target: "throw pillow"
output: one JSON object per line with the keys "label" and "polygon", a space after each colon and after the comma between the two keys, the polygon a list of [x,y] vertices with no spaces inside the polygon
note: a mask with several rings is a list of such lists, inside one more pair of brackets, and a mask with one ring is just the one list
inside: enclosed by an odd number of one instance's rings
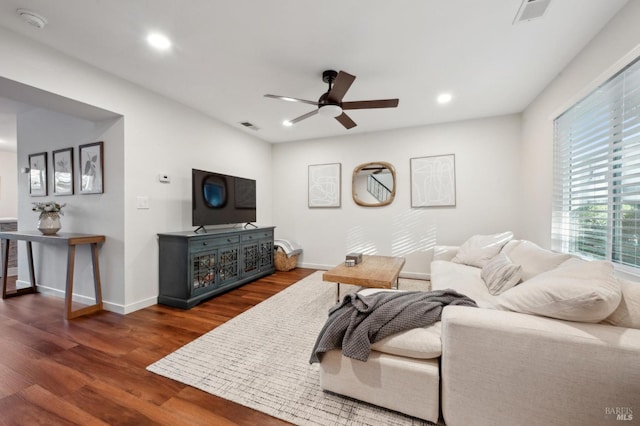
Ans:
{"label": "throw pillow", "polygon": [[513,233],[509,232],[489,235],[475,235],[470,238],[461,245],[456,255],[452,260],[453,262],[482,268],[486,264],[494,257],[498,254],[504,245],[513,238]]}
{"label": "throw pillow", "polygon": [[555,252],[542,248],[531,241],[523,240],[518,241],[512,241],[505,245],[503,251],[511,258],[512,262],[522,266],[522,280],[525,281],[530,279],[541,273],[554,269],[573,256],[567,254]]}
{"label": "throw pillow", "polygon": [[616,310],[602,322],[604,323],[616,326],[640,329],[640,283],[622,279],[618,279],[621,285],[622,293],[622,299]]}
{"label": "throw pillow", "polygon": [[545,316],[559,319],[582,322],[599,322],[608,317],[620,303],[621,295],[620,285],[613,274],[613,264],[603,261],[585,261],[578,259],[573,259],[566,262],[561,266],[541,274],[520,284],[514,288],[496,297],[496,308],[529,314]]}
{"label": "throw pillow", "polygon": [[510,258],[504,253],[499,253],[482,268],[481,276],[487,286],[489,293],[496,296],[513,287],[520,282],[522,273],[522,266],[513,264]]}

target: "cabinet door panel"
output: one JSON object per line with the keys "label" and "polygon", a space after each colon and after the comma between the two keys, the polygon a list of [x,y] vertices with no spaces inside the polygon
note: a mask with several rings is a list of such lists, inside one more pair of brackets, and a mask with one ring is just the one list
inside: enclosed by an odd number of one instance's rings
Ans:
{"label": "cabinet door panel", "polygon": [[192,296],[203,293],[210,290],[216,286],[217,254],[217,250],[204,252],[193,254],[191,256],[191,294]]}
{"label": "cabinet door panel", "polygon": [[259,271],[260,260],[260,256],[259,245],[257,241],[255,243],[245,244],[241,245],[242,255],[241,265],[242,271],[242,276],[246,276],[254,274]]}
{"label": "cabinet door panel", "polygon": [[239,246],[228,247],[223,249],[219,249],[218,254],[218,259],[219,267],[218,272],[219,284],[223,285],[231,281],[236,281],[239,276]]}
{"label": "cabinet door panel", "polygon": [[269,269],[273,268],[274,264],[274,246],[272,238],[267,240],[261,240],[259,243],[259,248],[260,252],[259,257],[259,269],[262,270]]}

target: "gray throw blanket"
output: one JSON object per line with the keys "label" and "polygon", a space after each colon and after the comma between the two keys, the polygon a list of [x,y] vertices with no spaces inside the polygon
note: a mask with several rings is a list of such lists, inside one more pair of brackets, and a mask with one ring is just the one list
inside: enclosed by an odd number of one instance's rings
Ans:
{"label": "gray throw blanket", "polygon": [[317,339],[309,363],[320,362],[319,357],[322,353],[341,347],[344,356],[363,361],[367,360],[371,350],[370,345],[390,335],[409,329],[430,325],[440,320],[443,307],[447,305],[477,306],[473,300],[451,289],[437,291],[381,292],[366,296],[358,294],[349,294],[338,304],[329,310],[329,316]]}

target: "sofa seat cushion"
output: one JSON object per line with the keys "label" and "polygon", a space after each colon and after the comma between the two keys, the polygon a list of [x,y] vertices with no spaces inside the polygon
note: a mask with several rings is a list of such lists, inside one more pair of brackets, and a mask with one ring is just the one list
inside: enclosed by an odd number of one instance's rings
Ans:
{"label": "sofa seat cushion", "polygon": [[387,337],[371,345],[371,349],[378,352],[401,356],[418,359],[431,359],[440,357],[442,353],[441,334],[441,322],[439,321],[429,326],[416,328],[404,331]]}
{"label": "sofa seat cushion", "polygon": [[[441,332],[441,322],[439,321],[431,325],[407,330],[387,337],[371,345],[371,349],[378,352],[401,356],[418,359],[431,359],[440,357],[442,353],[442,347],[440,338]],[[364,295],[369,295],[383,291],[402,291],[404,290],[366,288],[357,292]]]}
{"label": "sofa seat cushion", "polygon": [[496,296],[491,295],[484,281],[481,276],[481,269],[465,265],[441,260],[431,262],[431,286],[432,290],[444,290],[449,288],[453,289],[459,293],[465,295],[474,300],[479,307],[484,308],[494,308],[496,301]]}
{"label": "sofa seat cushion", "polygon": [[610,262],[600,261],[586,261],[574,258],[564,262],[561,266],[538,275],[499,295],[496,299],[498,309],[509,310],[522,313],[531,314],[572,321],[585,322],[600,322],[610,315],[620,303],[621,297],[621,291],[620,286],[613,273],[613,266]]}
{"label": "sofa seat cushion", "polygon": [[540,247],[531,241],[523,240],[512,240],[505,245],[502,250],[511,260],[513,263],[522,267],[522,281],[528,280],[544,272],[554,269],[567,260],[574,257],[568,254],[554,252]]}

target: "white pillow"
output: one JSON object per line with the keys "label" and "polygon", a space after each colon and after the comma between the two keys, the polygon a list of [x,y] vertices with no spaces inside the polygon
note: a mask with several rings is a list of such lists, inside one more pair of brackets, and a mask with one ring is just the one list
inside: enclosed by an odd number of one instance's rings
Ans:
{"label": "white pillow", "polygon": [[461,245],[456,255],[452,260],[453,262],[482,268],[490,260],[497,255],[505,244],[513,238],[513,232],[504,232],[504,233],[489,235],[474,235]]}
{"label": "white pillow", "polygon": [[499,253],[482,268],[481,276],[487,286],[489,293],[496,296],[513,287],[520,282],[522,273],[522,266],[513,264],[510,258],[504,253]]}
{"label": "white pillow", "polygon": [[602,322],[604,323],[621,327],[640,329],[640,283],[622,279],[618,279],[622,290],[622,298],[620,303],[615,311]]}
{"label": "white pillow", "polygon": [[522,280],[526,281],[541,273],[554,269],[573,256],[568,254],[554,252],[550,250],[544,249],[530,241],[524,240],[512,241],[505,245],[503,251],[509,256],[513,263],[522,266]]}
{"label": "white pillow", "polygon": [[566,262],[561,266],[539,275],[496,297],[496,308],[500,309],[573,321],[584,322],[599,322],[608,317],[616,308],[619,304],[621,299],[621,288],[613,273],[613,267],[611,263],[603,261],[584,261],[577,259]]}

